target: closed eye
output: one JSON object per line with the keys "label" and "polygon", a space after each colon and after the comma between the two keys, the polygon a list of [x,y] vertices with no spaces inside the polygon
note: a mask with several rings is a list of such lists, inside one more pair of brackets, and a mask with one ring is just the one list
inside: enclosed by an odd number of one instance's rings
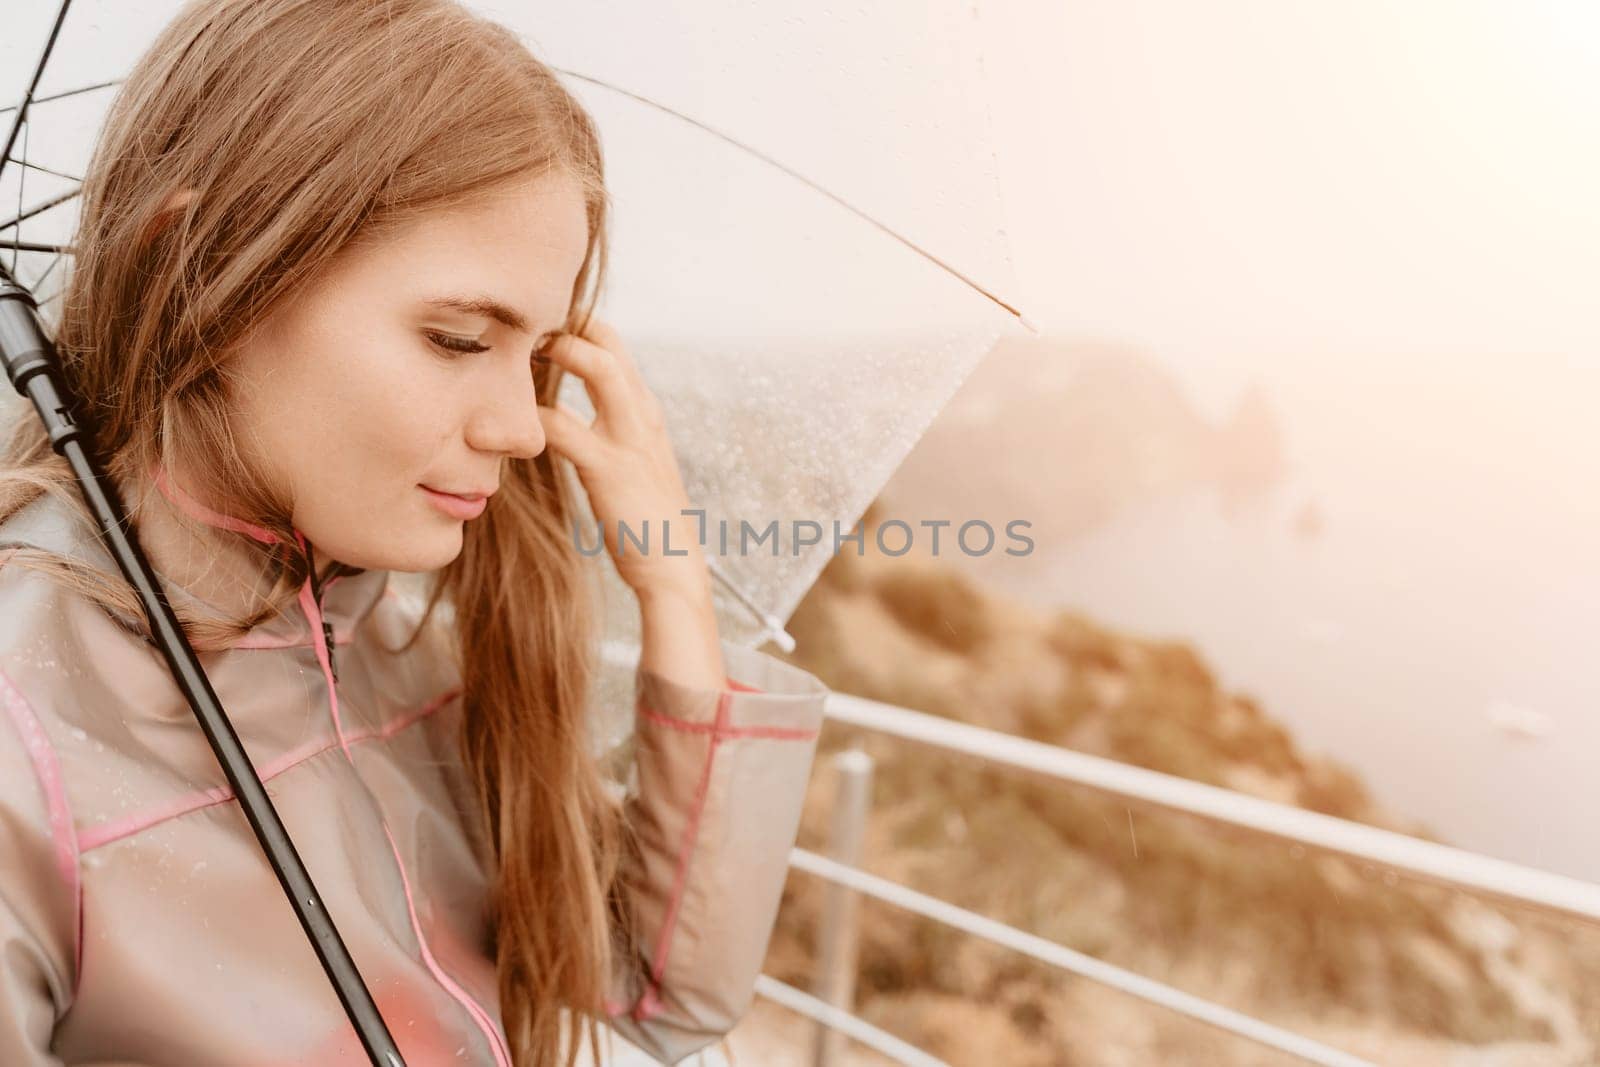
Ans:
{"label": "closed eye", "polygon": [[471,338],[462,337],[430,330],[422,332],[437,347],[453,353],[476,353],[488,350],[489,346]]}

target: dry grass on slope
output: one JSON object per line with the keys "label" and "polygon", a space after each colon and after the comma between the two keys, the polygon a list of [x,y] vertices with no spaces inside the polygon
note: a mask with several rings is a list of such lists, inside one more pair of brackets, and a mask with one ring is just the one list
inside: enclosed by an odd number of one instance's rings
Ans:
{"label": "dry grass on slope", "polygon": [[[831,783],[826,754],[853,745],[872,753],[876,766],[866,868],[1091,955],[1385,1063],[1445,1064],[1470,1047],[1481,1065],[1589,1063],[1600,1041],[1600,931],[1501,908],[1371,868],[1174,815],[1135,810],[1091,793],[831,724],[824,735],[800,836],[801,846],[824,852]],[[1067,612],[1040,614],[988,594],[939,561],[839,555],[791,621],[800,663],[836,689],[1415,835],[1422,831],[1379,810],[1353,772],[1302,751],[1249,697],[1224,692],[1190,647],[1117,634]],[[871,901],[863,903],[857,1009],[867,1018],[957,1064],[1278,1064],[1292,1060]],[[797,873],[791,877],[765,969],[780,979],[809,989],[822,884]]]}

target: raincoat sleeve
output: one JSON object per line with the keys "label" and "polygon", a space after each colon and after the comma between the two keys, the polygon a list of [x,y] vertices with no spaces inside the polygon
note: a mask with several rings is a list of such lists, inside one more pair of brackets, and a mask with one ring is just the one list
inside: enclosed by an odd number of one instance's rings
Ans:
{"label": "raincoat sleeve", "polygon": [[633,927],[619,952],[609,1011],[611,1028],[663,1064],[673,1064],[724,1037],[748,1008],[773,928],[796,835],[828,689],[813,675],[772,656],[724,641],[720,644],[729,678],[723,689],[688,688],[642,668],[636,672],[635,743],[636,788],[624,798],[626,816],[635,844],[625,861],[624,878]]}
{"label": "raincoat sleeve", "polygon": [[52,798],[61,799],[62,792],[45,788],[45,780],[60,784],[50,773],[55,761],[24,699],[0,671],[0,1063],[10,1067],[59,1067],[62,1061],[50,1052],[54,1026],[71,1001],[75,950],[74,942],[76,861],[70,817]]}

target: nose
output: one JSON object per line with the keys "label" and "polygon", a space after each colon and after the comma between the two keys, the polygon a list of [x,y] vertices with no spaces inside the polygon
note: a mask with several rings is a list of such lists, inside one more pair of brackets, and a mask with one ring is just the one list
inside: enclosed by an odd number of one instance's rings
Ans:
{"label": "nose", "polygon": [[467,424],[467,443],[476,450],[532,459],[546,448],[546,437],[537,408],[538,401],[531,368],[524,358],[519,369],[495,375],[492,380],[479,383],[479,402]]}

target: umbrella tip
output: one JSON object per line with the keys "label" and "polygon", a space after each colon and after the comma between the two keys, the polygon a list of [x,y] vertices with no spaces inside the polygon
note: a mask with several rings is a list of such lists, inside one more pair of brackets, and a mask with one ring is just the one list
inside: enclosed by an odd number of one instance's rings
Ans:
{"label": "umbrella tip", "polygon": [[764,629],[762,636],[763,640],[772,640],[784,653],[792,653],[796,647],[796,640],[776,618],[768,615],[763,617]]}

